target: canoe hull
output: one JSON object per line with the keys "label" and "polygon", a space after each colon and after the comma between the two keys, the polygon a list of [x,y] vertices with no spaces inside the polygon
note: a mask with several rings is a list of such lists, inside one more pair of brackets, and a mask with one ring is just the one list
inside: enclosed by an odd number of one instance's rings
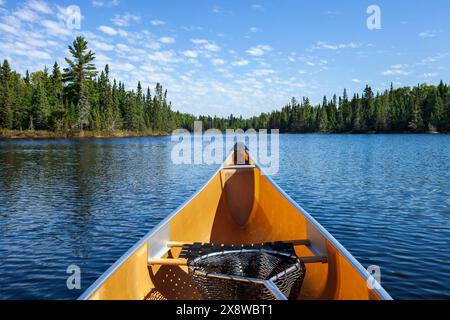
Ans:
{"label": "canoe hull", "polygon": [[[327,263],[308,264],[305,279],[298,299],[331,300],[370,300],[391,299],[385,290],[379,286],[355,258],[314,219],[277,186],[271,178],[264,175],[258,166],[247,156],[249,167],[233,168],[234,162],[232,157],[223,165],[203,188],[132,248],[83,294],[79,299],[106,300],[177,299],[188,300],[201,298],[187,274],[187,267],[147,265],[149,258],[177,258],[180,252],[180,248],[168,248],[167,243],[171,241],[234,244],[247,244],[290,240],[309,239],[310,246],[296,246],[297,256],[311,256],[318,255],[327,257]],[[374,289],[369,286],[369,282],[376,285]]]}

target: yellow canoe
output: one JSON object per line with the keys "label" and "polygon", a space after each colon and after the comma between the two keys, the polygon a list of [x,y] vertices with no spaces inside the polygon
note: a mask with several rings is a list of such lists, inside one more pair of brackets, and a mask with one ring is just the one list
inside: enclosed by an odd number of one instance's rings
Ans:
{"label": "yellow canoe", "polygon": [[246,150],[241,150],[245,158],[245,165],[236,165],[236,150],[209,181],[199,191],[177,210],[169,216],[133,247],[101,276],[79,299],[84,300],[131,300],[154,299],[183,300],[202,299],[188,275],[188,268],[178,259],[183,243],[209,243],[235,245],[286,241],[294,241],[296,255],[305,261],[306,273],[298,299],[313,300],[390,300],[390,296],[346,249],[310,215],[290,198],[271,178],[265,175],[258,165],[251,159]]}

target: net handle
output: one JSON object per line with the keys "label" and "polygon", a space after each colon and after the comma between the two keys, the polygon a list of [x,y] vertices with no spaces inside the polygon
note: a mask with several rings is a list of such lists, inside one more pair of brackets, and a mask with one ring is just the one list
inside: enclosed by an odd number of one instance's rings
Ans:
{"label": "net handle", "polygon": [[169,266],[188,266],[188,260],[186,259],[179,258],[177,259],[149,259],[148,261],[148,265],[152,265]]}

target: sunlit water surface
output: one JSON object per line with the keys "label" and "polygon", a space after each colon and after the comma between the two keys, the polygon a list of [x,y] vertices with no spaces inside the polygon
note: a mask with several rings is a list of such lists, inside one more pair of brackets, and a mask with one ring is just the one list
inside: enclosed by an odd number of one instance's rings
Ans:
{"label": "sunlit water surface", "polygon": [[[168,137],[96,140],[0,141],[0,299],[75,299],[130,247],[202,186],[216,170],[218,166],[177,166],[172,164],[170,156],[173,145]],[[450,135],[282,135],[280,144],[281,164],[279,173],[273,177],[281,187],[306,209],[346,247],[364,266],[377,265],[381,266],[383,287],[396,299],[450,299]],[[68,290],[66,268],[73,264],[80,266],[82,273],[82,290]]]}

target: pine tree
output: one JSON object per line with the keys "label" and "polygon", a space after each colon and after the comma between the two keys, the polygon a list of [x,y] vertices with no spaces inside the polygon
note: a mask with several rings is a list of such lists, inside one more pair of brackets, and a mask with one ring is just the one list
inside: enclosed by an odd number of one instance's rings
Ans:
{"label": "pine tree", "polygon": [[370,86],[366,86],[362,98],[362,110],[361,129],[364,131],[370,130],[374,130],[375,128],[375,111],[374,94]]}
{"label": "pine tree", "polygon": [[445,102],[444,112],[442,130],[446,132],[450,132],[450,93],[448,92],[447,91]]}
{"label": "pine tree", "polygon": [[328,123],[329,131],[332,132],[338,131],[337,130],[337,96],[335,95],[333,95],[333,100],[332,98],[331,102],[327,108],[327,113],[328,119],[329,125]]}
{"label": "pine tree", "polygon": [[386,119],[385,112],[384,97],[377,94],[376,98],[375,99],[375,114],[374,129],[378,132],[382,132],[386,130]]}
{"label": "pine tree", "polygon": [[114,114],[113,121],[111,127],[112,130],[116,130],[117,128],[121,128],[123,125],[122,121],[122,117],[120,105],[119,92],[117,85],[117,81],[114,79],[111,96],[112,94],[113,112],[113,116]]}
{"label": "pine tree", "polygon": [[412,91],[411,96],[411,101],[410,106],[411,104],[410,110],[411,108],[410,115],[410,120],[408,126],[409,129],[413,132],[421,132],[424,130],[424,126],[422,114],[421,101],[421,96],[420,94],[421,90],[420,86],[418,86]]}
{"label": "pine tree", "polygon": [[365,130],[365,126],[363,123],[363,117],[361,105],[361,100],[360,100],[358,95],[355,95],[353,99],[352,100],[352,106],[353,120],[352,131],[355,132],[361,132]]}
{"label": "pine tree", "polygon": [[153,112],[152,116],[153,122],[153,130],[157,131],[161,131],[163,128],[162,120],[163,122],[162,113],[162,104],[163,100],[162,87],[159,83],[157,83],[155,89],[155,93],[153,99]]}
{"label": "pine tree", "polygon": [[32,104],[32,116],[30,126],[38,130],[44,130],[48,129],[48,124],[50,113],[50,106],[48,102],[47,96],[44,85],[40,80],[35,87],[33,91]]}
{"label": "pine tree", "polygon": [[444,112],[444,108],[442,100],[440,97],[436,97],[433,113],[431,115],[431,119],[430,123],[432,127],[429,129],[434,130],[443,130],[445,129],[445,125],[444,116],[445,116]]}
{"label": "pine tree", "polygon": [[353,125],[352,112],[352,108],[348,98],[347,91],[348,90],[344,89],[342,103],[342,109],[343,127],[343,131],[348,132],[352,130]]}
{"label": "pine tree", "polygon": [[136,99],[134,106],[135,106],[133,113],[133,131],[142,131],[145,129],[144,110],[144,102],[145,102],[142,89],[142,86],[140,82],[138,82],[137,90]]}
{"label": "pine tree", "polygon": [[88,51],[87,42],[83,37],[77,37],[73,43],[73,45],[68,47],[69,51],[74,59],[65,58],[65,60],[69,66],[68,68],[64,69],[65,72],[63,76],[64,82],[68,84],[67,90],[71,99],[78,106],[78,110],[79,118],[78,116],[77,126],[82,130],[88,125],[88,121],[91,105],[89,99],[89,90],[87,82],[97,75],[95,66],[92,62],[94,61],[95,55],[92,51]]}
{"label": "pine tree", "polygon": [[322,107],[321,109],[320,107],[320,112],[318,112],[319,118],[319,131],[322,132],[328,132],[329,128],[328,115],[327,109],[326,107]]}
{"label": "pine tree", "polygon": [[102,71],[100,76],[99,83],[99,116],[101,120],[100,128],[103,130],[114,130],[115,110],[114,110],[112,93],[111,86],[109,80],[109,65],[107,64],[104,71]]}
{"label": "pine tree", "polygon": [[5,59],[1,68],[0,79],[0,128],[11,129],[12,127],[13,121],[12,102],[10,88],[10,83],[11,71],[10,67],[9,62]]}
{"label": "pine tree", "polygon": [[49,96],[50,112],[51,112],[49,124],[50,128],[54,130],[62,130],[64,126],[64,119],[66,111],[64,107],[63,95],[64,87],[63,77],[59,66],[57,62],[55,62],[53,67],[52,74],[50,78],[50,82],[51,84],[49,92]]}
{"label": "pine tree", "polygon": [[136,99],[135,94],[133,91],[126,94],[125,105],[125,113],[124,117],[125,121],[125,129],[131,131],[137,130],[135,121],[136,117]]}
{"label": "pine tree", "polygon": [[147,89],[147,93],[145,97],[145,105],[144,109],[145,121],[146,128],[148,129],[152,128],[152,123],[153,103],[151,93],[151,91],[149,87]]}

